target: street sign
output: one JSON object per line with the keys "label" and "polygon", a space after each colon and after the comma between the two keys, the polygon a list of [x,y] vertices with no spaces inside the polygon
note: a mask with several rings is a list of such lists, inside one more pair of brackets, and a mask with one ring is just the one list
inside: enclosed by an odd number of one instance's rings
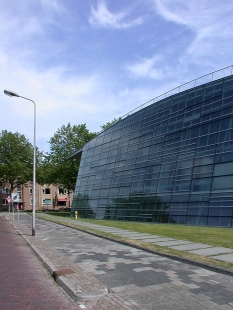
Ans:
{"label": "street sign", "polygon": [[11,197],[9,195],[6,199],[7,204],[10,204],[11,202]]}
{"label": "street sign", "polygon": [[12,202],[19,202],[19,193],[12,193],[11,196]]}

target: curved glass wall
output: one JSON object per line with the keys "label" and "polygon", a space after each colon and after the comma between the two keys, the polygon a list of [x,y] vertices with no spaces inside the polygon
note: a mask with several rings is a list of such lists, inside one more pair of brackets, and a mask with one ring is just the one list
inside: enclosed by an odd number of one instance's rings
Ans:
{"label": "curved glass wall", "polygon": [[80,217],[93,217],[100,219],[157,222],[232,227],[233,221],[233,77],[228,77],[193,88],[155,103],[127,117],[101,133],[82,148],[81,160],[72,207],[72,212],[78,209]]}

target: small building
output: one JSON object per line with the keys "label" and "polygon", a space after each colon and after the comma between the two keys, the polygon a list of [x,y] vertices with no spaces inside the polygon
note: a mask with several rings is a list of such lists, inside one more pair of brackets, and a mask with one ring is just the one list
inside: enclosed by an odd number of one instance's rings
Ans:
{"label": "small building", "polygon": [[[60,186],[57,187],[53,185],[42,185],[36,184],[36,211],[54,210],[65,209],[69,209],[72,202],[73,194],[72,192],[69,196],[67,190]],[[25,211],[32,210],[33,199],[32,196],[33,195],[32,182],[28,182],[25,186],[20,186],[16,188],[13,192],[19,194],[19,203],[15,203],[15,207]],[[0,189],[0,210],[8,210],[7,196],[12,196],[9,189],[10,187],[5,183]]]}

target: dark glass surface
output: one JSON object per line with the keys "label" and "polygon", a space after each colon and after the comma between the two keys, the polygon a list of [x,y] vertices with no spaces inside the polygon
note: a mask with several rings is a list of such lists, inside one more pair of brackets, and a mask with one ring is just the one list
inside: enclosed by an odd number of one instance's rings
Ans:
{"label": "dark glass surface", "polygon": [[211,83],[205,84],[157,102],[123,119],[103,132],[84,146],[74,196],[72,211],[79,210],[80,216],[120,220],[126,220],[216,226],[232,227],[233,188],[233,78],[229,77]]}

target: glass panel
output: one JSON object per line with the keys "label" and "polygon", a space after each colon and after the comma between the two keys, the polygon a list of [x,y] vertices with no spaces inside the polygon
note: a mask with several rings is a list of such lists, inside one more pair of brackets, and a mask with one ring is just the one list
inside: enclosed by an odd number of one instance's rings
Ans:
{"label": "glass panel", "polygon": [[208,220],[207,225],[210,226],[220,226],[220,217],[208,217]]}
{"label": "glass panel", "polygon": [[233,222],[232,217],[221,217],[220,220],[220,226],[223,227],[231,227],[233,226]]}
{"label": "glass panel", "polygon": [[214,177],[213,180],[213,188],[211,189],[215,190],[230,189],[232,189],[233,179],[233,175],[229,176],[219,177]]}
{"label": "glass panel", "polygon": [[212,172],[213,170],[213,165],[206,165],[208,166],[204,166],[196,167],[194,168],[193,173],[205,173]]}
{"label": "glass panel", "polygon": [[230,162],[226,163],[216,164],[214,167],[214,176],[227,175],[233,174],[233,162]]}
{"label": "glass panel", "polygon": [[206,225],[207,221],[207,217],[203,216],[189,216],[187,217],[187,221],[186,223],[190,225]]}
{"label": "glass panel", "polygon": [[194,179],[192,183],[192,189],[190,189],[194,192],[201,191],[210,191],[211,187],[211,183],[212,179],[210,178],[205,178],[201,179]]}
{"label": "glass panel", "polygon": [[233,153],[231,152],[227,152],[229,153],[225,153],[216,155],[216,163],[231,161],[233,161]]}
{"label": "glass panel", "polygon": [[220,119],[219,125],[220,123],[219,128],[219,130],[224,130],[229,129],[233,127],[233,119],[231,118],[226,118],[221,120]]}
{"label": "glass panel", "polygon": [[191,185],[191,180],[185,180],[183,181],[176,181],[174,184],[174,189],[172,190],[179,191],[190,191]]}
{"label": "glass panel", "polygon": [[195,160],[195,164],[194,164],[195,166],[206,165],[214,163],[214,156],[207,156],[205,157],[196,158]]}
{"label": "glass panel", "polygon": [[158,189],[159,192],[168,191],[172,191],[173,187],[174,178],[167,179],[167,178],[165,179],[160,179]]}

